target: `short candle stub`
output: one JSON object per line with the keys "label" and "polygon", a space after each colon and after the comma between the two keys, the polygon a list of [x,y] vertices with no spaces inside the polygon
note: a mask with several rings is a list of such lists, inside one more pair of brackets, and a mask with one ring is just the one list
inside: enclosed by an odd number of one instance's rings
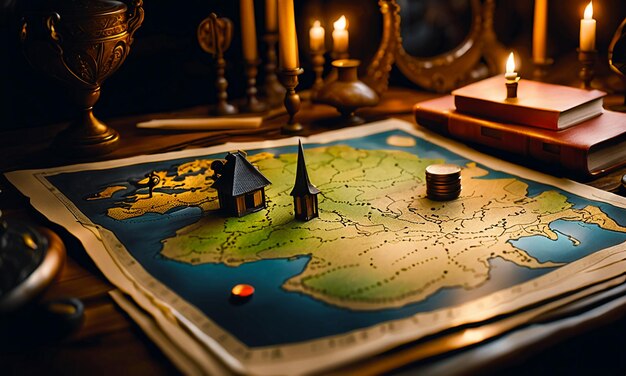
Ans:
{"label": "short candle stub", "polygon": [[507,79],[506,83],[505,83],[507,91],[507,99],[513,99],[517,98],[517,95],[518,83],[520,79],[521,78],[517,77],[514,79]]}

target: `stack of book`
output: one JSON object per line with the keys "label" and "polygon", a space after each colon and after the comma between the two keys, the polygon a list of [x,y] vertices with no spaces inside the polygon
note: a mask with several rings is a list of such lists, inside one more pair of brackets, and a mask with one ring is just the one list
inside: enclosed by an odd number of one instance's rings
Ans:
{"label": "stack of book", "polygon": [[626,164],[626,114],[603,110],[602,106],[605,93],[597,90],[585,90],[527,80],[520,80],[517,99],[507,99],[503,76],[496,76],[453,91],[451,95],[417,104],[414,109],[417,122],[428,129],[460,140],[487,146],[562,167],[574,175],[596,176],[622,166]]}

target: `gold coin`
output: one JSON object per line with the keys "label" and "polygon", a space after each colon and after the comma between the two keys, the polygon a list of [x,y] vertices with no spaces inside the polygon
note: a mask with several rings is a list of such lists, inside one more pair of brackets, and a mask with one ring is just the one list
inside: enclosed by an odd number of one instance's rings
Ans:
{"label": "gold coin", "polygon": [[461,173],[461,169],[458,165],[450,164],[434,164],[426,167],[425,171],[427,175],[436,176],[436,177],[440,176],[444,176],[457,175]]}

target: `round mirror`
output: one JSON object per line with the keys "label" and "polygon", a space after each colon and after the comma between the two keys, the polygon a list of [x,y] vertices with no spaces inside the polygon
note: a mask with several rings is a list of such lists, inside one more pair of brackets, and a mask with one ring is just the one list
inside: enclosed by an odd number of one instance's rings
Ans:
{"label": "round mirror", "polygon": [[402,38],[402,48],[410,55],[416,57],[432,57],[443,54],[459,46],[470,33],[472,18],[472,12],[470,0],[398,0],[401,21],[400,30]]}
{"label": "round mirror", "polygon": [[383,20],[383,37],[378,51],[368,70],[367,83],[380,93],[386,89],[386,83],[391,67],[394,63],[407,78],[424,89],[440,92],[447,92],[466,84],[502,72],[504,62],[508,53],[498,41],[493,29],[493,20],[496,0],[380,0],[379,4]]}

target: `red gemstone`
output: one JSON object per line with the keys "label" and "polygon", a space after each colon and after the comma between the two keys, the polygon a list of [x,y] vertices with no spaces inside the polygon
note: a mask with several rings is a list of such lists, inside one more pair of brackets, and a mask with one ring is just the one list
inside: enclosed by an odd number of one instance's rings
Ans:
{"label": "red gemstone", "polygon": [[254,292],[254,287],[250,285],[246,284],[239,284],[235,286],[234,286],[231,291],[232,295],[237,297],[244,298],[251,296]]}

